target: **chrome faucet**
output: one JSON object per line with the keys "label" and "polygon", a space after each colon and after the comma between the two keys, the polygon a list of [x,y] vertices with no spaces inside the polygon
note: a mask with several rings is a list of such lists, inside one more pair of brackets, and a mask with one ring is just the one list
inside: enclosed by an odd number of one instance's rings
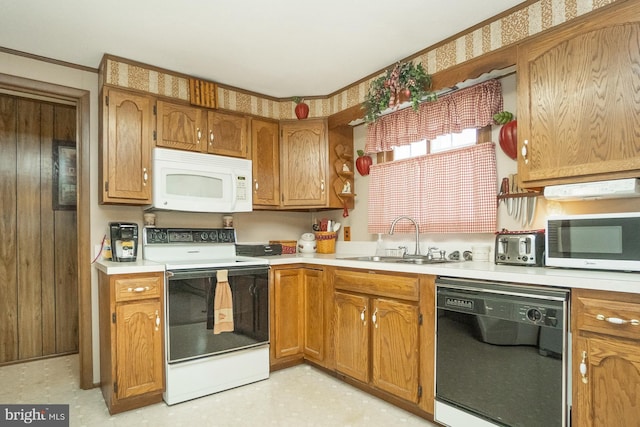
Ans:
{"label": "chrome faucet", "polygon": [[412,222],[415,228],[415,250],[414,254],[416,255],[420,255],[420,251],[419,246],[420,248],[419,235],[419,227],[416,221],[412,218],[408,216],[400,216],[393,220],[391,224],[389,233],[390,235],[394,234],[394,230],[397,222],[402,219],[406,219]]}

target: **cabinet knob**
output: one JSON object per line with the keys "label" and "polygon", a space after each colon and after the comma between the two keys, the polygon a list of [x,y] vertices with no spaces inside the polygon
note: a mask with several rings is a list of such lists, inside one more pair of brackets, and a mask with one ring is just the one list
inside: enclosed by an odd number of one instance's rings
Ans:
{"label": "cabinet knob", "polygon": [[156,318],[155,321],[155,330],[158,331],[160,326],[161,321],[160,318],[158,310],[156,310],[155,313]]}
{"label": "cabinet knob", "polygon": [[360,314],[361,321],[366,325],[366,317],[365,315],[366,311],[366,307],[363,307],[363,308]]}
{"label": "cabinet knob", "polygon": [[143,167],[143,185],[147,186],[146,185],[148,181],[148,174],[146,166],[144,169]]}
{"label": "cabinet knob", "polygon": [[201,129],[199,128],[197,128],[197,143],[199,144],[201,140],[202,134]]}
{"label": "cabinet knob", "polygon": [[375,328],[378,328],[377,319],[377,312],[378,312],[377,308],[376,308],[372,316],[372,321],[374,325]]}
{"label": "cabinet knob", "polygon": [[323,178],[321,181],[321,187],[320,185],[321,191],[323,191],[325,190],[325,182]]}
{"label": "cabinet knob", "polygon": [[209,145],[212,145],[214,141],[214,134],[212,130],[210,130],[209,133]]}
{"label": "cabinet knob", "polygon": [[255,184],[255,190],[258,191],[259,187],[259,185],[256,179]]}
{"label": "cabinet knob", "polygon": [[528,164],[529,159],[527,158],[528,150],[528,140],[524,140],[523,145],[521,151],[522,156],[524,160],[525,164]]}
{"label": "cabinet knob", "polygon": [[133,288],[129,287],[127,290],[128,292],[132,292],[139,293],[150,290],[150,287],[146,286],[147,287],[139,287]]}

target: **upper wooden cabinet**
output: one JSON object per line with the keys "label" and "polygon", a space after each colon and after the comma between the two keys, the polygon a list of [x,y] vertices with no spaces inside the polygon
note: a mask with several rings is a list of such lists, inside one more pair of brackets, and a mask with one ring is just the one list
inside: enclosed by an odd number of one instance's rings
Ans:
{"label": "upper wooden cabinet", "polygon": [[103,98],[100,104],[101,113],[100,132],[100,147],[99,180],[101,187],[99,193],[99,203],[112,203],[142,205],[151,203],[151,151],[153,146],[152,133],[155,123],[153,112],[154,98],[147,96],[106,87],[103,92]]}
{"label": "upper wooden cabinet", "polygon": [[206,142],[205,137],[206,130],[201,109],[187,105],[181,104],[175,104],[163,101],[157,101],[157,140],[156,145],[160,147],[201,152],[207,149],[205,147]]}
{"label": "upper wooden cabinet", "polygon": [[253,202],[254,206],[260,206],[273,207],[279,205],[280,194],[279,137],[278,132],[279,126],[278,122],[265,121],[254,118],[251,122],[251,150],[253,185]]}
{"label": "upper wooden cabinet", "polygon": [[248,137],[247,120],[244,116],[203,109],[184,104],[176,104],[164,101],[158,101],[157,106],[158,121],[157,128],[157,146],[243,158],[247,157]]}
{"label": "upper wooden cabinet", "polygon": [[589,427],[594,426],[636,426],[640,417],[640,407],[638,403],[638,394],[640,390],[640,318],[640,295],[632,294],[574,289],[572,293],[573,371],[573,389],[572,425]]}
{"label": "upper wooden cabinet", "polygon": [[553,184],[633,177],[640,175],[640,103],[635,95],[640,87],[640,50],[640,3],[630,1],[625,5],[604,11],[587,20],[576,19],[574,23],[532,39],[518,47],[518,174],[523,187],[538,187]]}
{"label": "upper wooden cabinet", "polygon": [[282,205],[286,207],[326,207],[328,198],[327,163],[328,145],[325,120],[304,120],[292,122],[281,122],[281,140],[280,153],[282,200]]}
{"label": "upper wooden cabinet", "polygon": [[208,153],[245,158],[248,156],[247,144],[248,136],[247,119],[243,116],[218,112],[219,111],[207,111],[207,151]]}

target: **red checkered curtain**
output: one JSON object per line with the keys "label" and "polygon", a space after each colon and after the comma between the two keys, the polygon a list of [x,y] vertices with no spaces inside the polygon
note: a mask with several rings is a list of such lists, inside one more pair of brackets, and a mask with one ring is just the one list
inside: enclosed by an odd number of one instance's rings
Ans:
{"label": "red checkered curtain", "polygon": [[[496,194],[497,179],[495,149],[495,143],[484,143],[465,148],[393,162],[388,162],[371,166],[369,186],[369,204],[368,233],[388,233],[391,222],[398,216],[405,215],[413,217],[419,224],[420,232],[449,233],[480,233],[495,232],[497,215]],[[402,221],[397,224],[397,232],[413,232],[412,224],[407,221]]]}
{"label": "red checkered curtain", "polygon": [[373,123],[368,125],[365,152],[373,153],[391,150],[393,146],[406,145],[423,139],[432,140],[441,135],[452,133],[458,133],[465,129],[483,127],[493,123],[492,116],[503,110],[503,101],[501,83],[497,80],[491,80],[439,97],[438,101],[421,103],[417,113],[410,107],[381,117]]}
{"label": "red checkered curtain", "polygon": [[[419,224],[425,222],[425,200],[423,196],[423,189],[424,157],[418,157],[392,162],[388,162],[372,165],[370,169],[368,213],[368,233],[388,233],[391,223],[397,216],[406,215],[415,219]],[[397,232],[408,232],[412,230],[413,225],[408,221],[402,221],[397,224]]]}

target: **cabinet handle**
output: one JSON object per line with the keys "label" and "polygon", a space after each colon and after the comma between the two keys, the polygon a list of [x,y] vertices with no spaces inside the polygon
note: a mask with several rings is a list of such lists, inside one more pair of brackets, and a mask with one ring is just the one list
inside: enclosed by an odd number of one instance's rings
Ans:
{"label": "cabinet handle", "polygon": [[132,292],[139,293],[150,290],[150,287],[146,286],[147,287],[139,287],[133,288],[129,287],[127,290],[128,292]]}
{"label": "cabinet handle", "polygon": [[627,324],[631,324],[632,326],[636,326],[640,325],[640,321],[636,319],[627,320],[615,317],[607,317],[601,314],[597,314],[599,315],[596,315],[596,319],[602,321],[606,321],[612,324],[621,325]]}
{"label": "cabinet handle", "polygon": [[212,130],[210,130],[209,133],[209,145],[212,145],[214,141],[214,134]]}
{"label": "cabinet handle", "polygon": [[321,181],[321,191],[324,191],[325,189],[325,182],[323,178]]}
{"label": "cabinet handle", "polygon": [[528,160],[529,161],[527,157],[528,151],[528,140],[524,140],[523,145],[521,151],[522,156],[524,160],[525,164],[528,164]]}
{"label": "cabinet handle", "polygon": [[375,328],[378,328],[377,319],[377,308],[376,308],[372,316],[372,321],[373,323]]}
{"label": "cabinet handle", "polygon": [[197,128],[197,143],[199,144],[201,140],[202,134],[201,129],[199,128]]}
{"label": "cabinet handle", "polygon": [[366,307],[363,307],[363,308],[360,314],[361,322],[362,320],[363,324],[366,324],[366,319],[365,315],[366,311]]}
{"label": "cabinet handle", "polygon": [[587,352],[583,350],[582,355],[582,359],[579,368],[580,373],[582,382],[585,384],[589,383],[588,382],[587,373],[587,366],[586,362]]}
{"label": "cabinet handle", "polygon": [[259,185],[256,179],[255,184],[255,190],[257,191],[259,189]]}
{"label": "cabinet handle", "polygon": [[158,310],[156,310],[155,313],[156,317],[155,322],[155,330],[158,331],[161,322]]}
{"label": "cabinet handle", "polygon": [[146,166],[144,169],[143,167],[143,186],[146,186],[148,179],[148,174]]}

